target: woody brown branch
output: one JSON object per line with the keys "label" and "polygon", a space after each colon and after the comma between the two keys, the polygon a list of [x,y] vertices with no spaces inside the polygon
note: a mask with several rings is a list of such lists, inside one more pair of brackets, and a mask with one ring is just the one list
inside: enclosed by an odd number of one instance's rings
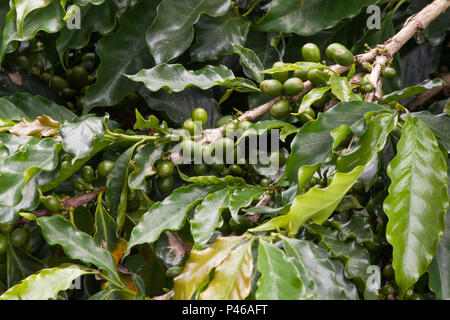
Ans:
{"label": "woody brown branch", "polygon": [[[65,210],[71,210],[96,200],[98,194],[103,191],[107,190],[106,186],[98,188],[83,195],[76,197],[68,198],[64,199],[63,203]],[[40,217],[53,215],[58,212],[53,212],[46,209],[39,209],[31,212],[36,218],[40,218]],[[20,226],[31,221],[25,218],[19,218],[14,224],[14,226]]]}

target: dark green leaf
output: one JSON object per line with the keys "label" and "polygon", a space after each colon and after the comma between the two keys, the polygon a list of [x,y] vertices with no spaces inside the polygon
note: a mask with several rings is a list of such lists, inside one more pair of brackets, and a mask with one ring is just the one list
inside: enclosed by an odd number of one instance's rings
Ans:
{"label": "dark green leaf", "polygon": [[389,219],[386,231],[386,237],[393,247],[393,266],[395,270],[396,282],[400,289],[400,297],[412,286],[426,270],[436,252],[439,241],[444,233],[445,226],[444,217],[448,209],[448,195],[447,191],[448,183],[446,163],[433,134],[419,118],[408,117],[403,128],[402,136],[397,146],[397,155],[389,164],[387,172],[392,181],[389,190],[389,196],[385,199],[383,207]]}
{"label": "dark green leaf", "polygon": [[165,0],[158,6],[157,15],[154,22],[148,30],[146,36],[148,46],[157,64],[168,62],[173,59],[179,56],[188,49],[192,42],[194,37],[194,25],[199,19],[202,13],[215,17],[224,15],[230,7],[230,0],[221,1],[213,0],[186,0],[182,2],[175,0]]}
{"label": "dark green leaf", "polygon": [[97,246],[93,238],[86,234],[78,230],[67,220],[60,215],[55,215],[48,217],[42,217],[36,220],[38,224],[42,229],[43,235],[49,245],[61,245],[66,255],[73,259],[77,259],[86,263],[91,263],[106,271],[120,283],[119,277],[112,257],[108,251]]}
{"label": "dark green leaf", "polygon": [[436,87],[441,87],[446,85],[446,82],[440,79],[435,79],[431,80],[426,80],[421,83],[414,86],[403,89],[399,91],[396,91],[384,96],[381,102],[386,104],[391,102],[396,101],[416,95]]}

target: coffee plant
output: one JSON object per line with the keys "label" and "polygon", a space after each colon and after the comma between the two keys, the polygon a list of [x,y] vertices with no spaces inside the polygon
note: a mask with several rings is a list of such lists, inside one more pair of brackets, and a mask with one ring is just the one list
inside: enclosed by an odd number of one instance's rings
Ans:
{"label": "coffee plant", "polygon": [[446,0],[46,0],[2,0],[0,8],[0,300],[18,299],[105,300],[233,299],[264,300],[328,299],[413,300],[450,298],[450,228],[448,185],[448,154],[450,150],[449,59],[450,2]]}

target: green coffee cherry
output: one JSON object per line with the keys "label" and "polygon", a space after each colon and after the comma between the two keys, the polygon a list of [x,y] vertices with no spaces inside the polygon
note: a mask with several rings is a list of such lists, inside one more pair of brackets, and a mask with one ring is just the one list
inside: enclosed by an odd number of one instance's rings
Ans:
{"label": "green coffee cherry", "polygon": [[197,121],[201,122],[203,127],[206,125],[208,117],[206,110],[202,108],[197,108],[193,110],[191,115],[192,119],[194,122]]}
{"label": "green coffee cherry", "polygon": [[86,69],[82,66],[76,66],[72,69],[69,69],[66,73],[66,75],[67,79],[71,86],[75,88],[80,89],[88,84],[89,80],[89,78],[88,80],[89,75]]}
{"label": "green coffee cherry", "polygon": [[389,264],[385,266],[384,267],[382,271],[383,278],[387,280],[393,280],[395,278],[395,274],[394,269],[392,265],[393,264]]}
{"label": "green coffee cherry", "polygon": [[68,87],[70,88],[64,88],[61,92],[64,98],[67,99],[73,99],[76,95],[76,90],[72,88]]}
{"label": "green coffee cherry", "polygon": [[298,78],[290,78],[284,82],[283,87],[284,93],[288,96],[295,96],[302,92],[304,85],[302,80]]}
{"label": "green coffee cherry", "polygon": [[95,174],[94,169],[90,166],[84,166],[82,169],[82,176],[84,180],[90,183],[91,182],[95,179]]}
{"label": "green coffee cherry", "polygon": [[61,204],[59,199],[55,196],[48,196],[44,198],[42,203],[46,209],[52,212],[55,212],[61,210]]}
{"label": "green coffee cherry", "polygon": [[321,58],[320,50],[319,48],[316,44],[312,43],[306,43],[302,48],[302,55],[305,61],[309,62],[313,62],[317,63],[320,62]]}
{"label": "green coffee cherry", "polygon": [[172,175],[174,170],[173,162],[165,160],[163,161],[162,161],[157,165],[156,170],[157,173],[160,178],[166,178]]}
{"label": "green coffee cherry", "polygon": [[[289,72],[287,71],[283,72],[280,72],[272,74],[272,78],[279,81],[280,83],[284,83],[288,78],[289,76]],[[279,68],[284,66],[286,64],[282,62],[275,62],[272,67],[273,68]]]}
{"label": "green coffee cherry", "polygon": [[353,64],[354,62],[354,57],[352,53],[352,52],[347,49],[337,49],[334,54],[335,61],[340,65],[345,66],[349,66]]}
{"label": "green coffee cherry", "polygon": [[225,125],[224,131],[224,135],[230,137],[234,135],[234,133],[237,129],[237,124],[234,122],[229,122],[229,123]]}
{"label": "green coffee cherry", "polygon": [[242,132],[243,132],[249,128],[252,124],[250,121],[244,120],[242,121],[240,121],[237,126],[237,129],[241,131]]}
{"label": "green coffee cherry", "polygon": [[59,76],[55,75],[51,80],[51,88],[56,91],[61,92],[65,89],[69,87],[69,82],[68,84],[67,80]]}
{"label": "green coffee cherry", "polygon": [[17,56],[15,61],[18,66],[23,69],[27,69],[30,67],[30,63],[29,59],[26,56],[20,55],[18,56]]}
{"label": "green coffee cherry", "polygon": [[216,128],[220,127],[228,123],[233,120],[233,117],[231,115],[227,115],[223,117],[218,120],[215,125]]}
{"label": "green coffee cherry", "polygon": [[9,233],[13,230],[13,224],[0,224],[0,232],[4,234],[8,234]]}
{"label": "green coffee cherry", "polygon": [[205,164],[194,164],[194,171],[197,176],[201,176],[206,175],[209,171],[209,166]]}
{"label": "green coffee cherry", "polygon": [[298,70],[295,70],[294,73],[294,77],[298,78],[303,81],[304,81],[308,80],[307,73],[308,75],[308,70],[306,69],[302,69]]}
{"label": "green coffee cherry", "polygon": [[289,101],[284,99],[281,99],[276,102],[275,102],[270,110],[270,113],[273,118],[281,120],[281,119],[285,119],[289,116],[290,112],[290,106]]}
{"label": "green coffee cherry", "polygon": [[228,169],[230,170],[231,175],[235,176],[240,177],[244,176],[244,171],[239,165],[233,164],[231,165],[230,165]]}
{"label": "green coffee cherry", "polygon": [[194,121],[190,118],[186,120],[185,121],[183,124],[183,129],[187,130],[191,135],[194,135],[195,131],[195,125]]}
{"label": "green coffee cherry", "polygon": [[85,191],[89,189],[89,184],[81,177],[76,177],[78,178],[74,179],[72,183],[75,190],[80,191]]}
{"label": "green coffee cherry", "polygon": [[271,183],[270,179],[269,179],[265,177],[261,178],[261,179],[259,183],[262,187],[268,187]]}
{"label": "green coffee cherry", "polygon": [[105,178],[109,175],[112,170],[114,166],[114,162],[112,161],[106,160],[99,163],[97,168],[97,172],[99,176]]}
{"label": "green coffee cherry", "polygon": [[323,85],[327,84],[328,81],[330,77],[330,75],[318,69],[311,69],[308,73],[308,79],[313,85],[317,87]]}
{"label": "green coffee cherry", "polygon": [[161,193],[166,194],[170,192],[172,190],[174,182],[173,176],[170,176],[166,178],[158,178],[157,183],[158,189],[159,189]]}
{"label": "green coffee cherry", "polygon": [[372,72],[372,64],[368,62],[363,62],[361,65],[361,69],[365,72],[370,72],[368,73]]}
{"label": "green coffee cherry", "polygon": [[383,78],[390,79],[395,77],[396,75],[396,70],[394,68],[390,67],[386,67],[382,72],[382,74]]}
{"label": "green coffee cherry", "polygon": [[339,43],[331,43],[326,49],[326,55],[329,60],[335,61],[334,55],[336,50],[339,49],[347,49],[346,47]]}
{"label": "green coffee cherry", "polygon": [[371,84],[370,80],[370,76],[371,75],[367,74],[365,76],[364,75],[360,81],[360,86],[364,86],[368,84]]}
{"label": "green coffee cherry", "polygon": [[361,92],[366,93],[370,93],[374,91],[375,90],[373,86],[371,84],[367,84],[365,85],[364,85],[360,87],[361,91]]}
{"label": "green coffee cherry", "polygon": [[23,245],[27,241],[29,237],[29,233],[28,229],[22,228],[15,228],[11,233],[10,237],[12,245],[15,246],[19,247]]}
{"label": "green coffee cherry", "polygon": [[260,83],[260,89],[267,95],[275,97],[281,95],[283,91],[283,86],[281,82],[275,79],[271,79],[269,80],[265,80]]}
{"label": "green coffee cherry", "polygon": [[287,159],[286,158],[283,153],[279,152],[272,152],[270,156],[269,157],[271,163],[274,164],[278,164],[278,166],[282,167],[286,162]]}

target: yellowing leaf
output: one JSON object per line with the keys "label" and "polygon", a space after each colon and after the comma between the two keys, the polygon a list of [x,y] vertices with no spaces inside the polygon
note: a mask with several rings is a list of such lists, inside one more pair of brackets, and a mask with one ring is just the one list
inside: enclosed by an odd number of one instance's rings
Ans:
{"label": "yellowing leaf", "polygon": [[252,241],[248,241],[248,242],[233,250],[220,266],[218,266],[214,273],[214,276],[207,289],[200,294],[200,300],[244,300],[249,294],[251,290],[251,278],[253,271],[253,262],[251,250]]}
{"label": "yellowing leaf", "polygon": [[223,237],[217,238],[211,246],[203,250],[192,250],[190,256],[186,264],[182,273],[174,279],[174,300],[189,300],[193,295],[202,285],[208,281],[210,271],[222,263],[228,256],[233,249],[245,236],[233,236],[231,237]]}
{"label": "yellowing leaf", "polygon": [[65,267],[59,267],[48,269],[44,269],[28,277],[1,295],[0,300],[46,300],[57,297],[60,290],[68,290],[74,280],[85,274],[95,273],[95,271],[87,269],[84,267],[76,265],[70,265]]}
{"label": "yellowing leaf", "polygon": [[33,122],[28,121],[23,118],[20,122],[9,128],[7,128],[10,133],[20,136],[24,135],[28,136],[32,136],[40,138],[43,137],[50,137],[58,134],[61,123],[56,121],[46,115],[37,117]]}

